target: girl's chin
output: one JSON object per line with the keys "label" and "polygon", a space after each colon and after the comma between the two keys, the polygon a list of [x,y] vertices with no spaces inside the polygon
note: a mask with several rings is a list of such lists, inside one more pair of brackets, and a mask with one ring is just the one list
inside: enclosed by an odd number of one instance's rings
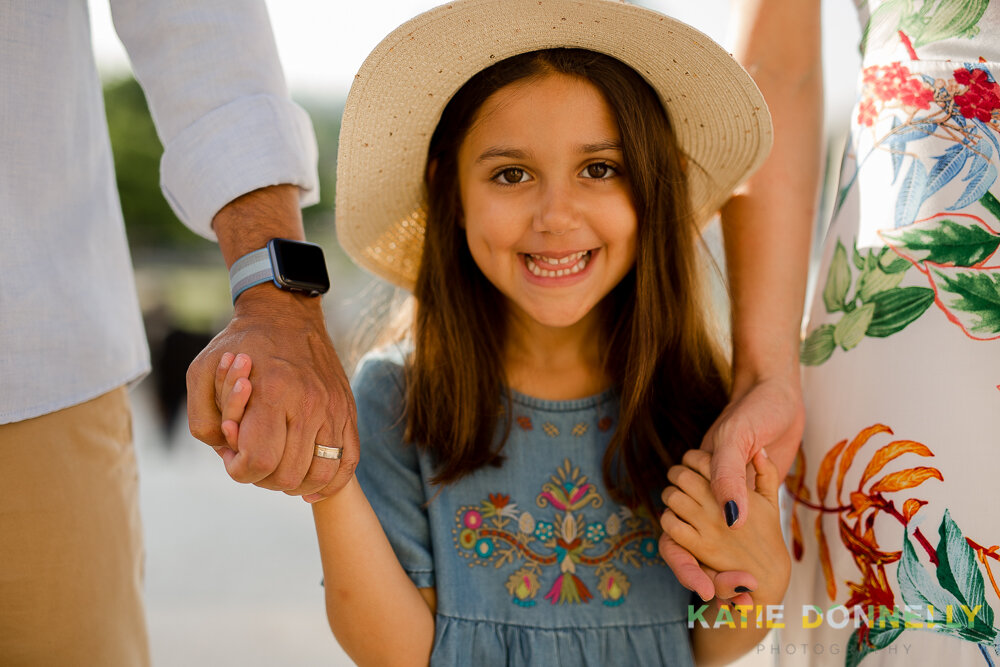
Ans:
{"label": "girl's chin", "polygon": [[523,314],[532,324],[548,329],[567,329],[580,323],[589,311],[569,310],[547,308],[534,306],[524,307],[528,304],[518,304],[519,308]]}

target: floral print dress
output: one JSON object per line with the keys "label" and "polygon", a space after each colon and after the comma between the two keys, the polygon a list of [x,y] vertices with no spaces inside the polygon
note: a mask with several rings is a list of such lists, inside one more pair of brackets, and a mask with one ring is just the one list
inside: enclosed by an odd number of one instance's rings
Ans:
{"label": "floral print dress", "polygon": [[803,447],[788,479],[794,568],[780,637],[764,649],[791,665],[1000,665],[1000,262],[1000,3],[995,0],[858,0],[862,32],[863,67],[830,230],[826,240],[802,348],[807,418]]}

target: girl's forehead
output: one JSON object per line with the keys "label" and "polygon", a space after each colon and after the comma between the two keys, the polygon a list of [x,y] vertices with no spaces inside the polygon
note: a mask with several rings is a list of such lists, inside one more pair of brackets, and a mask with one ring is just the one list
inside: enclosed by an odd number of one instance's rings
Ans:
{"label": "girl's forehead", "polygon": [[489,96],[476,112],[463,141],[463,145],[495,142],[499,137],[511,140],[536,140],[575,139],[582,145],[617,140],[619,134],[613,110],[598,87],[585,78],[557,73],[551,73],[514,82],[499,89]]}

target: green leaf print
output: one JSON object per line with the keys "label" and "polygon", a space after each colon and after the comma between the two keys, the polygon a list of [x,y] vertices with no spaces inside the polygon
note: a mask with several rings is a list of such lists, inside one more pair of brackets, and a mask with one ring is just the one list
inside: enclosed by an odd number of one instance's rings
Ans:
{"label": "green leaf print", "polygon": [[846,351],[854,348],[861,342],[873,318],[875,310],[875,305],[870,303],[862,306],[844,315],[834,327],[833,336],[834,342]]}
{"label": "green leaf print", "polygon": [[980,609],[971,625],[972,630],[980,634],[984,640],[992,641],[998,633],[992,628],[994,617],[993,609],[986,602],[984,581],[977,565],[974,552],[965,539],[957,525],[950,517],[950,513],[946,509],[939,528],[940,539],[936,551],[939,562],[937,576],[939,583],[958,598],[969,609],[974,610],[978,605]]}
{"label": "green leaf print", "polygon": [[869,646],[860,636],[860,632],[856,630],[849,639],[845,661],[845,667],[856,667],[864,657],[873,652],[887,647],[902,634],[903,628],[876,628],[869,629],[868,640],[873,646]]}
{"label": "green leaf print", "polygon": [[935,264],[969,267],[978,264],[993,254],[1000,245],[1000,235],[994,234],[984,226],[970,220],[959,221],[948,218],[940,218],[914,224],[903,229],[881,231],[882,238],[895,247],[903,254],[917,262],[929,261]]}
{"label": "green leaf print", "polygon": [[937,289],[939,297],[950,318],[958,324],[972,337],[978,339],[991,339],[1000,336],[1000,268],[974,268],[934,266],[930,272],[930,276]]}
{"label": "green leaf print", "polygon": [[908,534],[904,527],[903,552],[897,571],[897,577],[901,595],[906,605],[926,609],[932,605],[934,622],[943,625],[947,619],[947,609],[952,609],[952,623],[961,621],[961,602],[949,591],[941,587],[920,563]]}
{"label": "green leaf print", "polygon": [[827,278],[823,293],[823,299],[827,312],[831,313],[843,310],[845,305],[845,300],[851,284],[851,274],[846,251],[842,243],[838,240],[828,272]]}
{"label": "green leaf print", "polygon": [[860,50],[863,55],[866,50],[870,33],[874,26],[886,25],[899,26],[904,16],[912,12],[911,0],[887,0],[877,7],[870,17],[862,32],[860,43]]}
{"label": "green leaf print", "polygon": [[[915,48],[940,40],[961,37],[971,37],[978,33],[977,24],[989,4],[989,0],[940,0],[934,12],[918,32],[913,35]],[[924,8],[933,4],[931,0],[925,0]]]}
{"label": "green leaf print", "polygon": [[[880,268],[886,273],[900,273],[905,271],[912,265],[908,260],[893,253],[890,256],[890,259],[887,265],[883,259],[880,259]],[[883,255],[889,248],[887,247],[883,249]]]}
{"label": "green leaf print", "polygon": [[865,270],[860,277],[858,281],[858,290],[857,295],[863,303],[868,303],[878,294],[897,287],[903,279],[905,274],[901,272],[893,273],[888,273],[882,270],[876,260],[873,265]]}
{"label": "green leaf print", "polygon": [[812,366],[820,365],[829,359],[836,347],[834,336],[834,324],[824,324],[816,329],[803,341],[800,351],[800,360],[803,365]]}
{"label": "green leaf print", "polygon": [[931,288],[919,287],[905,287],[892,289],[873,295],[871,302],[875,307],[872,319],[866,331],[866,336],[877,337],[887,337],[900,331],[921,316],[934,302],[934,292]]}
{"label": "green leaf print", "polygon": [[863,255],[858,251],[857,247],[856,238],[852,248],[852,258],[854,265],[859,271],[863,271],[866,267],[866,263]]}

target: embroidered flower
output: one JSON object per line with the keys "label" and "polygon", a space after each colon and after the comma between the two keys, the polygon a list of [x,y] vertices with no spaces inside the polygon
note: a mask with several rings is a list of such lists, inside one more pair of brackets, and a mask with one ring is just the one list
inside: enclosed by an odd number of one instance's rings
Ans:
{"label": "embroidered flower", "polygon": [[477,510],[470,510],[464,514],[463,523],[468,529],[476,530],[481,527],[483,521],[482,516]]}
{"label": "embroidered flower", "polygon": [[643,556],[650,559],[654,558],[657,554],[658,547],[657,545],[657,541],[651,538],[645,538],[640,545],[640,550]]}
{"label": "embroidered flower", "polygon": [[481,558],[488,558],[492,555],[494,548],[494,544],[492,540],[488,538],[480,538],[475,544],[475,553]]}
{"label": "embroidered flower", "polygon": [[540,541],[545,542],[554,539],[555,534],[554,525],[553,523],[546,521],[538,521],[534,531],[534,536]]}
{"label": "embroidered flower", "polygon": [[521,416],[516,419],[519,426],[524,430],[529,431],[533,430],[533,425],[530,417],[525,416]]}
{"label": "embroidered flower", "polygon": [[603,524],[598,522],[589,524],[586,528],[585,533],[586,539],[594,543],[599,542],[606,537],[607,533]]}
{"label": "embroidered flower", "polygon": [[613,423],[613,419],[611,417],[605,416],[598,421],[598,429],[603,432],[608,431],[611,427]]}
{"label": "embroidered flower", "polygon": [[523,607],[530,607],[536,604],[535,598],[540,588],[540,584],[537,570],[537,566],[533,567],[529,565],[519,569],[509,577],[505,586],[508,592],[512,595],[514,603]]}
{"label": "embroidered flower", "polygon": [[477,539],[477,534],[474,530],[466,529],[460,533],[459,540],[460,545],[465,549],[471,549],[475,546]]}
{"label": "embroidered flower", "polygon": [[599,580],[598,589],[603,599],[603,603],[607,606],[619,606],[624,602],[631,585],[626,575],[618,569],[614,567],[607,567],[603,572]]}

